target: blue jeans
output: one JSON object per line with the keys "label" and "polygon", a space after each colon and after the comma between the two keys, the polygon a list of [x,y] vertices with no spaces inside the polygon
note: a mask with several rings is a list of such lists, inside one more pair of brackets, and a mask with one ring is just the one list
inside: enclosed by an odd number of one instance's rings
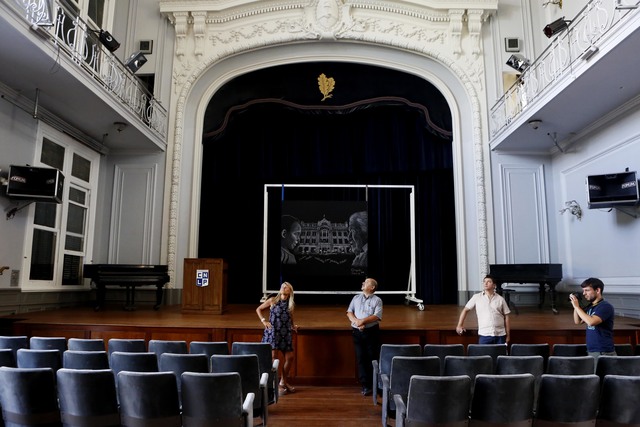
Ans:
{"label": "blue jeans", "polygon": [[479,335],[479,344],[506,344],[506,335],[502,336],[485,336]]}

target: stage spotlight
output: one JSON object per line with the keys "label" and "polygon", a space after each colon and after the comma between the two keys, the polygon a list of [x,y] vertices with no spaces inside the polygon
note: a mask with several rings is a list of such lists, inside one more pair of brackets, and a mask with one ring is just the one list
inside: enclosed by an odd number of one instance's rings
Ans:
{"label": "stage spotlight", "polygon": [[140,69],[147,61],[147,59],[142,52],[138,51],[132,54],[126,62],[125,66],[130,69],[131,72],[134,73]]}
{"label": "stage spotlight", "polygon": [[116,40],[113,37],[110,33],[106,31],[101,29],[99,32],[98,37],[100,41],[110,52],[114,52],[120,47],[120,43]]}
{"label": "stage spotlight", "polygon": [[519,72],[523,72],[527,68],[530,66],[530,61],[523,56],[519,54],[514,54],[509,57],[506,63],[508,65]]}
{"label": "stage spotlight", "polygon": [[564,17],[562,17],[545,26],[543,30],[544,34],[549,38],[563,31],[568,28],[570,21],[565,20]]}

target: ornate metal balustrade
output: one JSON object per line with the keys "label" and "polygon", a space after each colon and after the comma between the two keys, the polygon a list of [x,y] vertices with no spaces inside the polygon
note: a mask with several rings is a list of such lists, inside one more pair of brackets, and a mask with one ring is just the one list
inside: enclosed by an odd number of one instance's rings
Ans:
{"label": "ornate metal balustrade", "polygon": [[598,50],[600,46],[610,41],[614,43],[625,22],[638,10],[628,9],[616,9],[616,3],[612,0],[592,0],[583,9],[568,25],[567,29],[555,37],[549,46],[522,73],[519,78],[505,93],[490,110],[490,138],[495,139],[508,129],[510,124],[522,114],[538,103],[545,102],[543,97],[555,88],[568,83],[583,71],[586,60]]}
{"label": "ornate metal balustrade", "polygon": [[142,123],[158,136],[165,139],[167,130],[167,111],[153,96],[136,76],[110,51],[102,43],[99,37],[100,29],[93,27],[79,17],[77,12],[56,0],[9,0],[16,11],[24,17],[34,31],[42,32],[47,43],[52,43],[60,52],[65,54],[84,72],[89,74],[111,95],[116,98],[139,118]]}

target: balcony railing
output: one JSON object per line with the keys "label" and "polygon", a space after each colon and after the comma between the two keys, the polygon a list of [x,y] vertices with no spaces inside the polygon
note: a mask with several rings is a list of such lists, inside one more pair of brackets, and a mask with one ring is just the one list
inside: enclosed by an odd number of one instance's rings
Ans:
{"label": "balcony railing", "polygon": [[567,29],[555,37],[549,46],[522,73],[519,78],[505,93],[490,110],[490,138],[494,139],[506,131],[511,123],[528,110],[543,101],[542,98],[553,89],[568,83],[579,75],[585,65],[586,59],[597,51],[599,46],[615,39],[625,22],[636,10],[616,7],[614,0],[594,0],[589,2],[569,24]]}
{"label": "balcony railing", "polygon": [[83,72],[87,73],[109,93],[130,110],[147,127],[157,136],[165,140],[167,129],[167,111],[153,96],[139,79],[110,51],[100,42],[99,35],[100,29],[90,25],[79,17],[77,12],[56,0],[9,0],[17,12],[21,14],[33,29],[48,33],[46,42],[51,43],[62,53],[66,54]]}

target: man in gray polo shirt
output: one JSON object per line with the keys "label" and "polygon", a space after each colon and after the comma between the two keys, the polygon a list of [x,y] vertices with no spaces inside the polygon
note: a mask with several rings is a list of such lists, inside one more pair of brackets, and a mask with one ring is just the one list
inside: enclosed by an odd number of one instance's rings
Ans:
{"label": "man in gray polo shirt", "polygon": [[373,372],[372,361],[378,359],[380,350],[380,334],[379,323],[382,319],[383,303],[381,299],[376,295],[374,295],[378,285],[376,280],[372,278],[366,278],[362,284],[362,292],[354,296],[347,310],[347,317],[351,323],[353,340],[355,349],[358,368],[358,379],[362,386],[362,394],[366,396],[372,394],[372,382]]}

